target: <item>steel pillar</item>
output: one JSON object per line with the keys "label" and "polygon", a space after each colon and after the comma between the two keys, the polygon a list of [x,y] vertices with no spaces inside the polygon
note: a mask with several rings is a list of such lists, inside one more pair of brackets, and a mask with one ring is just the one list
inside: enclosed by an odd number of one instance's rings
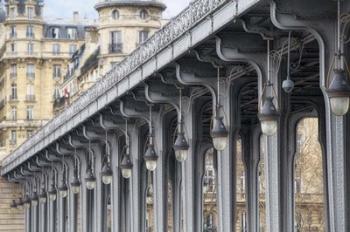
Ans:
{"label": "steel pillar", "polygon": [[243,160],[245,165],[246,191],[247,214],[248,226],[247,228],[249,232],[259,232],[259,202],[258,179],[258,171],[260,155],[260,137],[261,131],[259,125],[253,125],[250,127],[241,129],[242,152]]}
{"label": "steel pillar", "polygon": [[[334,58],[335,50],[336,18],[324,17],[324,12],[332,12],[332,15],[336,16],[336,2],[328,1],[308,1],[307,4],[318,4],[317,12],[312,12],[314,16],[310,17],[310,12],[305,12],[305,6],[306,2],[300,1],[296,1],[292,8],[288,5],[288,10],[289,14],[279,14],[279,10],[285,10],[287,6],[273,2],[271,6],[271,19],[275,26],[284,30],[304,30],[313,34],[318,42],[320,51],[320,87],[324,93],[326,122],[327,144],[326,150],[327,150],[327,172],[328,197],[327,201],[328,209],[328,228],[330,232],[344,232],[349,230],[349,186],[346,176],[348,175],[347,164],[347,155],[346,144],[347,138],[345,117],[334,116],[331,111],[329,99],[326,91],[329,79],[328,73],[332,66],[332,61]],[[349,10],[350,4],[346,1],[342,1],[343,5],[342,10]],[[303,17],[294,17],[298,14]]]}

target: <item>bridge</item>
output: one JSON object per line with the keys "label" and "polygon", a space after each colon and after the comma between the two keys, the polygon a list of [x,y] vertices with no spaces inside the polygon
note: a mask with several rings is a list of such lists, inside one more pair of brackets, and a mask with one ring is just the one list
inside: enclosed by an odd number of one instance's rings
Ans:
{"label": "bridge", "polygon": [[[326,0],[196,0],[163,28],[139,47],[62,113],[47,124],[3,161],[1,172],[9,181],[21,184],[25,190],[25,194],[18,204],[26,208],[26,231],[55,232],[95,231],[148,232],[147,224],[152,223],[156,232],[167,232],[170,214],[173,232],[216,231],[224,232],[235,231],[236,197],[236,151],[238,139],[242,139],[244,165],[246,169],[247,232],[260,232],[258,205],[258,163],[263,157],[265,164],[266,188],[266,232],[295,232],[293,170],[297,136],[295,128],[298,121],[305,116],[318,118],[324,169],[326,232],[349,232],[349,183],[348,178],[350,117],[348,113],[350,94],[348,59],[349,48],[348,43],[350,2]],[[209,230],[203,226],[202,181],[206,151],[213,149],[216,176],[217,228]],[[153,195],[152,218],[148,213],[148,195]],[[172,194],[170,213],[168,198]],[[264,152],[259,148],[262,139]]]}

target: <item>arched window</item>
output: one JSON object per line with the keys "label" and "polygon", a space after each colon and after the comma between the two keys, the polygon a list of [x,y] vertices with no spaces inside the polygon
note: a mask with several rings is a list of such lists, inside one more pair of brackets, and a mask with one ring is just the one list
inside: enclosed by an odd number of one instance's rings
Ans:
{"label": "arched window", "polygon": [[16,119],[17,121],[17,107],[13,106],[11,109],[11,120],[15,121]]}
{"label": "arched window", "polygon": [[218,223],[217,214],[218,211],[217,206],[217,196],[216,173],[216,169],[214,159],[214,150],[211,148],[205,153],[204,158],[204,171],[202,181],[202,203],[203,231],[207,232],[212,231],[217,231],[217,221]]}
{"label": "arched window", "polygon": [[259,215],[259,224],[260,232],[265,232],[266,230],[266,204],[265,197],[266,189],[265,185],[266,181],[265,174],[265,156],[266,150],[264,136],[263,134],[260,138],[260,156],[258,170],[258,187]]}
{"label": "arched window", "polygon": [[117,11],[116,9],[112,11],[112,19],[116,20],[119,19],[120,15],[118,9]]}
{"label": "arched window", "polygon": [[148,11],[144,9],[140,11],[140,18],[144,20],[148,18],[149,16]]}
{"label": "arched window", "polygon": [[236,176],[235,175],[236,183],[236,203],[237,207],[236,214],[236,231],[246,231],[246,214],[247,210],[246,197],[246,189],[245,185],[246,183],[245,166],[243,162],[243,157],[242,142],[241,138],[239,138],[236,143]]}
{"label": "arched window", "polygon": [[112,214],[111,209],[112,211],[111,204],[111,185],[106,185],[102,183],[102,209],[103,207],[102,215],[102,219],[103,223],[102,224],[102,231],[105,232],[110,232],[112,228]]}
{"label": "arched window", "polygon": [[17,84],[13,83],[11,85],[11,100],[16,100],[17,98]]}
{"label": "arched window", "polygon": [[155,230],[154,221],[154,197],[153,182],[152,173],[148,172],[147,171],[146,196],[146,230],[147,232],[151,232]]}
{"label": "arched window", "polygon": [[325,226],[324,214],[325,207],[323,185],[324,187],[323,176],[323,161],[322,150],[318,138],[318,118],[304,118],[298,122],[296,132],[296,154],[294,158],[294,198],[295,202],[294,204],[295,210],[294,221],[295,231],[325,231]]}

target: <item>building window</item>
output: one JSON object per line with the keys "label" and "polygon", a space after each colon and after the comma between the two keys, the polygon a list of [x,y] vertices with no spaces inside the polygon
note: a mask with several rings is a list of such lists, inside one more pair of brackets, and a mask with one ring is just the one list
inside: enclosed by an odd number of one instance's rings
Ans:
{"label": "building window", "polygon": [[120,15],[119,16],[119,11],[117,10],[113,10],[112,13],[112,18],[115,20],[119,19]]}
{"label": "building window", "polygon": [[61,77],[61,65],[53,65],[53,78],[56,79],[60,79]]}
{"label": "building window", "polygon": [[29,19],[32,19],[34,16],[34,8],[32,7],[28,7],[27,10],[27,14]]}
{"label": "building window", "polygon": [[121,53],[122,51],[122,35],[120,31],[115,31],[111,32],[111,42],[110,47],[109,49],[110,53]]}
{"label": "building window", "polygon": [[77,37],[77,29],[75,28],[67,28],[67,38],[70,39],[76,39]]}
{"label": "building window", "polygon": [[16,130],[11,130],[11,136],[10,141],[11,145],[15,145],[17,141],[17,134]]}
{"label": "building window", "polygon": [[10,29],[10,38],[16,38],[17,36],[16,30],[16,26],[14,25],[12,25]]}
{"label": "building window", "polygon": [[9,10],[9,15],[10,19],[13,19],[16,15],[16,11],[15,7],[11,7]]}
{"label": "building window", "polygon": [[33,133],[33,130],[27,130],[27,138],[28,138],[32,137]]}
{"label": "building window", "polygon": [[27,47],[27,51],[29,55],[32,55],[34,51],[34,44],[32,43],[28,43]]}
{"label": "building window", "polygon": [[28,84],[27,87],[27,91],[26,100],[29,101],[33,101],[35,100],[34,85],[30,84]]}
{"label": "building window", "polygon": [[33,106],[27,106],[27,115],[26,119],[29,120],[33,120]]}
{"label": "building window", "polygon": [[59,37],[60,29],[58,27],[54,27],[50,29],[50,32],[51,38],[55,39],[59,39]]}
{"label": "building window", "polygon": [[144,20],[148,18],[148,14],[147,10],[144,9],[140,11],[140,18]]}
{"label": "building window", "polygon": [[16,121],[17,119],[17,107],[14,107],[14,105],[11,109],[11,119],[12,121]]}
{"label": "building window", "polygon": [[77,48],[77,45],[76,44],[73,44],[69,45],[69,54],[72,55],[76,52]]}
{"label": "building window", "polygon": [[149,36],[149,32],[147,31],[140,31],[139,34],[139,43],[141,44],[147,40]]}
{"label": "building window", "polygon": [[27,64],[27,78],[31,80],[33,80],[35,77],[35,65],[33,64]]}
{"label": "building window", "polygon": [[34,30],[32,25],[28,25],[30,26],[27,26],[26,33],[26,37],[29,38],[34,38]]}
{"label": "building window", "polygon": [[11,64],[10,69],[10,78],[16,78],[17,76],[17,65],[15,64]]}
{"label": "building window", "polygon": [[17,100],[17,84],[13,83],[12,85],[11,83],[11,92],[10,99],[13,100]]}
{"label": "building window", "polygon": [[58,87],[55,87],[53,96],[54,100],[58,100],[60,97],[60,92]]}
{"label": "building window", "polygon": [[16,47],[15,43],[11,43],[10,47],[10,51],[13,53],[17,52],[16,51]]}
{"label": "building window", "polygon": [[53,44],[52,51],[54,55],[59,55],[60,53],[60,44]]}

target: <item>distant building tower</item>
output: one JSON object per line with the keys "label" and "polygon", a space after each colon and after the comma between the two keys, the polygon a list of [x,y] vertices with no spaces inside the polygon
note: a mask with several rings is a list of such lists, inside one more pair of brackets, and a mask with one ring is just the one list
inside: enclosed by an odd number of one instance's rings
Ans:
{"label": "distant building tower", "polygon": [[0,8],[0,35],[0,129],[0,160],[7,154],[23,142],[50,119],[53,117],[53,108],[52,106],[55,101],[55,91],[63,80],[63,74],[65,69],[71,56],[82,43],[84,41],[85,31],[84,25],[73,23],[63,24],[60,22],[48,23],[44,21],[43,14],[43,10],[44,4],[43,0],[4,0],[6,13],[5,18],[3,12]]}
{"label": "distant building tower", "polygon": [[98,31],[100,38],[100,47],[101,47],[99,64],[102,74],[107,72],[115,64],[122,60],[125,56],[133,51],[137,46],[145,41],[151,35],[156,31],[162,27],[162,13],[166,8],[165,4],[158,0],[99,0],[95,7],[99,14],[99,20]]}

